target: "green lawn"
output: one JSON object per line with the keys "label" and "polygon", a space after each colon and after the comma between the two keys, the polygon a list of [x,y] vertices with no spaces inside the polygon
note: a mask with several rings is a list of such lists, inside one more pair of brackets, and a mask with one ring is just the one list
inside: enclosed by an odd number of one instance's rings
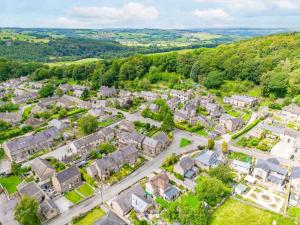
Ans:
{"label": "green lawn", "polygon": [[243,153],[235,152],[230,152],[227,157],[229,158],[227,159],[234,159],[239,160],[245,162],[251,163],[252,161],[252,157],[249,156]]}
{"label": "green lawn", "polygon": [[33,107],[34,106],[31,106],[27,107],[23,112],[22,117],[25,121],[25,119],[29,118],[31,111]]}
{"label": "green lawn", "polygon": [[15,176],[11,176],[4,178],[0,178],[0,184],[7,190],[9,194],[15,193],[17,190],[17,185],[21,183],[22,181],[19,177]]}
{"label": "green lawn", "polygon": [[295,219],[298,223],[299,225],[300,221],[300,207],[291,207],[293,208],[289,208],[287,211],[288,215],[291,217],[295,218]]}
{"label": "green lawn", "polygon": [[196,196],[189,194],[188,195],[182,196],[181,199],[182,201],[187,203],[188,204],[193,207],[197,207],[199,203],[199,201]]}
{"label": "green lawn", "polygon": [[69,192],[64,195],[68,200],[74,204],[76,204],[84,198],[78,194],[75,190],[73,190]]}
{"label": "green lawn", "polygon": [[207,137],[208,135],[207,131],[204,129],[202,129],[196,132],[196,133],[202,136],[203,136]]}
{"label": "green lawn", "polygon": [[83,195],[86,197],[91,196],[94,192],[93,188],[91,188],[88,184],[84,184],[80,186],[77,190],[78,191]]}
{"label": "green lawn", "polygon": [[87,213],[87,215],[82,218],[82,219],[77,222],[74,223],[74,225],[91,225],[93,224],[98,220],[105,215],[105,212],[100,208],[96,208]]}
{"label": "green lawn", "polygon": [[191,144],[193,142],[191,140],[184,138],[182,138],[180,142],[180,147],[185,147]]}
{"label": "green lawn", "polygon": [[254,207],[244,204],[234,199],[229,199],[220,207],[212,214],[209,225],[248,225],[272,225],[273,220],[277,220],[277,225],[291,225],[295,223],[292,220],[271,212]]}

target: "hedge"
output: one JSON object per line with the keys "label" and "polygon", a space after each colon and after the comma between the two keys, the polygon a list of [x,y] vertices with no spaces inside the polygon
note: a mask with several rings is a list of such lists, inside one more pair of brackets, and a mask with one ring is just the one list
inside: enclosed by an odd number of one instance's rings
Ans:
{"label": "hedge", "polygon": [[230,138],[235,139],[239,137],[250,130],[254,127],[260,122],[264,119],[262,118],[261,118],[254,120],[254,121],[241,131],[231,136],[233,137]]}

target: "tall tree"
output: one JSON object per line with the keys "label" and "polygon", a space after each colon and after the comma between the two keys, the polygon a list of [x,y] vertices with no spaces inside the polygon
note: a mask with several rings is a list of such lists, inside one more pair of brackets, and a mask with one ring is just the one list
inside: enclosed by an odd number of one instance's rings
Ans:
{"label": "tall tree", "polygon": [[33,198],[28,196],[24,196],[17,206],[15,210],[15,219],[22,225],[40,225],[41,223],[40,219],[38,215],[38,206],[39,208],[38,202]]}

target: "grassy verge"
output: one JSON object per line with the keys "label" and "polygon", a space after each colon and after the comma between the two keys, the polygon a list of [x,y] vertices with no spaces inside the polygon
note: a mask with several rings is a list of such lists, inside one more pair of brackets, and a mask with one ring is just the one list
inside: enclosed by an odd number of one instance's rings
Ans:
{"label": "grassy verge", "polygon": [[180,142],[180,147],[185,147],[191,144],[193,142],[191,140],[184,138],[182,138]]}

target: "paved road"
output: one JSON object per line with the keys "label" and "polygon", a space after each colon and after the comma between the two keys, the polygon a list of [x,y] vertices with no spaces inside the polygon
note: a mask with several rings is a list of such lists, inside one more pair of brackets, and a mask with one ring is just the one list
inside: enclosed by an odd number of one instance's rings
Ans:
{"label": "paved road", "polygon": [[[104,201],[110,200],[122,191],[130,187],[137,182],[143,178],[149,175],[161,166],[166,156],[174,153],[179,154],[183,152],[187,152],[193,150],[196,144],[199,143],[203,144],[200,139],[188,134],[184,134],[185,132],[178,130],[174,130],[174,140],[167,150],[163,152],[152,160],[148,161],[141,167],[127,177],[121,182],[110,187],[109,186],[109,190],[103,190],[102,198],[100,193],[98,193],[93,197],[75,206],[47,223],[50,225],[62,225],[66,224],[71,221],[73,217],[77,216],[81,213],[83,213],[88,211],[99,205]],[[184,148],[179,148],[179,145],[182,134],[190,137],[196,142]]]}

